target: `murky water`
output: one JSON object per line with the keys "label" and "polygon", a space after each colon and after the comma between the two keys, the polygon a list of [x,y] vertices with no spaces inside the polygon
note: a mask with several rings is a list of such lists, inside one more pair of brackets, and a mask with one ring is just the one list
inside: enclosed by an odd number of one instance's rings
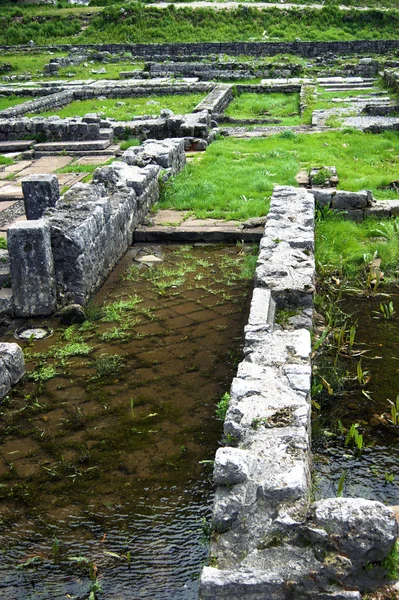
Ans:
{"label": "murky water", "polygon": [[211,464],[222,434],[222,423],[215,419],[215,405],[229,386],[240,356],[243,330],[247,317],[251,266],[248,252],[237,247],[136,247],[130,250],[96,297],[94,305],[103,307],[100,313],[91,307],[88,320],[82,326],[60,327],[58,320],[41,322],[55,329],[54,337],[24,345],[31,373],[1,406],[0,503],[0,597],[9,600],[80,598],[122,599],[191,599],[197,596],[197,579],[207,551],[203,541],[212,501]]}
{"label": "murky water", "polygon": [[[347,295],[341,304],[342,310],[351,316],[348,325],[355,324],[356,330],[353,358],[347,358],[341,362],[341,375],[347,378],[344,390],[333,395],[326,412],[329,432],[315,441],[315,498],[336,496],[339,478],[344,477],[343,496],[358,496],[399,506],[399,426],[393,426],[389,400],[394,401],[399,393],[399,289],[395,287],[391,289],[384,289],[384,295],[378,294],[360,297]],[[358,424],[357,429],[364,439],[364,445],[360,452],[352,443],[345,444],[345,439],[352,424]],[[360,385],[356,374],[359,361],[367,384]],[[339,419],[344,426],[346,432],[340,433],[336,425]],[[395,312],[390,319],[389,310],[390,301]]]}

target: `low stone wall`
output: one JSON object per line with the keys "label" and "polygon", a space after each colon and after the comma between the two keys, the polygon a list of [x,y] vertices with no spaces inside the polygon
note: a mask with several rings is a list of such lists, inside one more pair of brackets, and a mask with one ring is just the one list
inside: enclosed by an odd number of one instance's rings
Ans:
{"label": "low stone wall", "polygon": [[210,114],[217,113],[222,113],[233,99],[232,86],[227,84],[225,85],[219,85],[215,86],[213,90],[194,108],[193,112],[201,112],[207,110]]}
{"label": "low stone wall", "polygon": [[[178,83],[179,84],[163,83],[134,84],[110,81],[94,85],[78,85],[72,89],[62,89],[62,85],[54,89],[42,88],[27,91],[41,97],[0,111],[0,119],[20,117],[28,113],[38,113],[53,110],[67,105],[75,100],[84,100],[104,96],[108,98],[130,98],[154,95],[183,95],[191,93],[207,93],[213,89],[214,83],[198,83],[194,82],[190,84]],[[14,89],[1,88],[0,93],[10,95],[14,94]]]}
{"label": "low stone wall", "polygon": [[25,365],[23,352],[19,346],[15,343],[0,343],[0,399],[4,397],[10,390],[23,376],[25,372]]}
{"label": "low stone wall", "polygon": [[322,208],[326,207],[340,212],[345,219],[360,222],[369,217],[374,217],[380,219],[399,216],[399,198],[396,200],[375,200],[372,194],[369,190],[362,190],[358,192],[352,192],[330,188],[313,188],[308,190],[314,197],[318,206]]}
{"label": "low stone wall", "polygon": [[[141,147],[129,150],[122,156],[122,160],[96,170],[91,184],[76,184],[59,200],[54,208],[46,210],[41,220],[14,223],[9,230],[9,237],[12,242],[9,246],[11,282],[15,295],[14,303],[15,315],[25,317],[51,314],[57,307],[74,302],[84,305],[100,286],[132,242],[133,230],[144,217],[159,195],[158,176],[162,168],[176,174],[185,164],[184,139],[172,139],[161,142],[149,141]],[[36,288],[41,293],[33,293]]]}
{"label": "low stone wall", "polygon": [[399,91],[399,70],[387,69],[385,69],[383,73],[383,80],[385,85],[392,90],[392,91],[397,92]]}
{"label": "low stone wall", "polygon": [[0,141],[9,140],[34,139],[42,141],[83,141],[100,139],[100,125],[97,123],[88,123],[78,117],[74,118],[62,119],[58,117],[49,117],[47,118],[35,117],[30,118],[25,117],[6,119],[0,119]]}
{"label": "low stone wall", "polygon": [[145,64],[144,69],[151,77],[168,76],[168,75],[197,77],[203,80],[208,81],[220,79],[233,79],[237,80],[255,78],[259,77],[286,78],[298,75],[302,72],[302,67],[298,64],[290,64],[286,65],[277,63],[263,64],[259,64],[248,62],[211,62],[207,63],[195,62],[182,62],[166,62],[162,63],[156,62],[150,62]]}
{"label": "low stone wall", "polygon": [[11,118],[22,116],[27,113],[38,113],[52,110],[66,106],[74,100],[74,93],[70,90],[54,93],[11,107],[0,112],[0,119]]}
{"label": "low stone wall", "polygon": [[[381,568],[372,562],[382,560],[393,547],[397,534],[397,524],[393,513],[380,503],[361,499],[339,498],[324,500],[311,504],[310,461],[310,430],[311,348],[310,335],[315,267],[313,255],[314,199],[306,190],[287,187],[275,187],[264,235],[261,244],[248,325],[245,330],[245,359],[239,366],[231,387],[231,396],[224,426],[226,440],[230,445],[219,449],[215,456],[214,475],[216,489],[212,519],[214,534],[210,550],[211,566],[204,568],[200,580],[200,600],[266,600],[360,600],[359,590],[371,589],[381,582]],[[292,330],[284,330],[274,324],[275,306],[289,308],[296,307],[299,314],[291,319]]]}
{"label": "low stone wall", "polygon": [[84,141],[102,139],[102,130],[112,130],[115,135],[121,138],[128,137],[137,137],[141,139],[163,139],[171,137],[200,138],[209,141],[210,116],[206,110],[199,112],[182,115],[174,115],[170,110],[161,111],[162,116],[153,118],[149,117],[140,117],[131,121],[119,122],[111,119],[105,120],[97,115],[87,115],[80,117],[62,119],[58,117],[34,117],[30,118],[24,117],[9,119],[0,119],[0,141],[9,140],[34,139],[42,141]]}
{"label": "low stone wall", "polygon": [[[66,44],[52,45],[40,47],[36,46],[34,50],[69,51],[73,48],[75,52],[99,51],[114,54],[125,52],[131,52],[133,56],[153,60],[165,60],[165,58],[203,56],[214,54],[225,54],[233,56],[243,55],[248,56],[273,56],[277,54],[295,54],[306,58],[317,57],[324,57],[330,53],[339,55],[386,54],[399,49],[399,40],[361,40],[321,42],[317,41],[273,42],[205,42],[183,43],[149,44],[72,44]],[[15,51],[30,50],[30,46],[3,46],[2,49]]]}

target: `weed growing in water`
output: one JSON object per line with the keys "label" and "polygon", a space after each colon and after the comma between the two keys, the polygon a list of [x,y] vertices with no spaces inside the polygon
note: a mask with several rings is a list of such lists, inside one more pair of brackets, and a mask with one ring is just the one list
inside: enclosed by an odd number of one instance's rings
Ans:
{"label": "weed growing in water", "polygon": [[225,419],[229,404],[230,400],[230,393],[226,392],[222,397],[220,401],[217,403],[216,410],[216,415],[217,419],[224,421]]}
{"label": "weed growing in water", "polygon": [[358,430],[359,424],[352,424],[350,429],[345,439],[345,445],[349,445],[354,446],[355,450],[360,454],[361,454],[364,444],[363,435],[359,434]]}
{"label": "weed growing in water", "polygon": [[42,383],[58,375],[56,370],[53,366],[49,365],[43,365],[34,371],[27,374],[28,379],[38,383]]}
{"label": "weed growing in water", "polygon": [[105,377],[118,372],[121,370],[125,362],[124,358],[122,356],[118,355],[101,354],[101,355],[95,358],[94,363],[95,368],[97,372],[97,377]]}

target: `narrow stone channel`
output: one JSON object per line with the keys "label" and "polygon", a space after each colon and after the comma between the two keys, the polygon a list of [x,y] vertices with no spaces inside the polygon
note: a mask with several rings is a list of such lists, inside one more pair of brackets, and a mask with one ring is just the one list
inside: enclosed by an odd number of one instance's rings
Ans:
{"label": "narrow stone channel", "polygon": [[98,294],[87,313],[88,320],[81,325],[61,326],[58,320],[39,321],[54,329],[54,335],[46,340],[24,343],[29,374],[1,405],[0,502],[0,596],[6,600],[87,599],[92,591],[109,600],[132,598],[171,599],[194,599],[198,592],[198,576],[207,553],[205,542],[212,498],[211,462],[222,435],[222,423],[214,416],[217,403],[229,387],[241,354],[243,329],[247,318],[254,259],[249,249],[241,247],[136,246],[127,253]]}

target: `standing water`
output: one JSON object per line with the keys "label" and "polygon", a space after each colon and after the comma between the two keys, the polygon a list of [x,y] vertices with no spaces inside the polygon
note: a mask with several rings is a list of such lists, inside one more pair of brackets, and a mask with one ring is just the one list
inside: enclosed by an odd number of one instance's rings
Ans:
{"label": "standing water", "polygon": [[255,256],[241,247],[133,247],[121,261],[90,306],[84,323],[62,328],[56,319],[32,324],[49,326],[55,334],[47,339],[20,341],[25,353],[28,374],[0,406],[1,417],[0,478],[0,597],[9,600],[101,599],[118,600],[146,598],[156,600],[194,599],[197,595],[197,577],[206,558],[207,523],[212,505],[211,463],[222,434],[222,423],[215,418],[216,404],[228,389],[240,357]]}

